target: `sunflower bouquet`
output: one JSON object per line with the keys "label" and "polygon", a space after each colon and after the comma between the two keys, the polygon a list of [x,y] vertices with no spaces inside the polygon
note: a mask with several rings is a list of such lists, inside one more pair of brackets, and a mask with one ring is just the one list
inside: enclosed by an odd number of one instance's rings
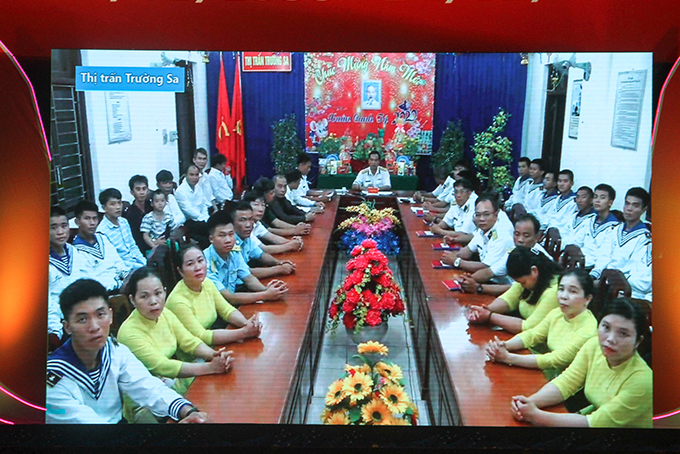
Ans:
{"label": "sunflower bouquet", "polygon": [[339,325],[341,321],[347,329],[354,329],[356,333],[365,325],[376,326],[386,321],[388,317],[403,314],[405,309],[404,302],[401,296],[401,287],[395,281],[386,256],[376,248],[377,242],[368,238],[350,252],[353,258],[348,261],[346,268],[349,273],[342,284],[337,290],[329,308],[329,320],[328,325],[329,331],[335,330]]}
{"label": "sunflower bouquet", "polygon": [[358,214],[349,218],[344,221],[338,226],[338,230],[347,230],[340,239],[340,248],[347,253],[351,251],[364,240],[369,238],[375,240],[378,248],[386,254],[395,255],[399,253],[399,239],[393,230],[397,226],[401,224],[399,220],[394,214],[394,208],[375,209],[374,203],[369,202],[365,202],[359,205],[347,207],[344,210]]}
{"label": "sunflower bouquet", "polygon": [[332,383],[325,399],[326,406],[321,416],[323,424],[336,425],[417,425],[418,413],[417,407],[410,399],[404,388],[405,384],[401,367],[381,357],[388,355],[388,348],[380,343],[370,341],[358,345],[358,355],[354,356],[360,364],[346,365],[344,377]]}

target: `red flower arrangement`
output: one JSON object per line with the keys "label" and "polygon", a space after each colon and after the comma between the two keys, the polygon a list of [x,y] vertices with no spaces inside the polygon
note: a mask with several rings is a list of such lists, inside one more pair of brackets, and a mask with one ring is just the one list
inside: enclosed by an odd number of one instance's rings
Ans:
{"label": "red flower arrangement", "polygon": [[386,256],[376,248],[377,242],[371,239],[366,239],[351,251],[352,258],[348,261],[346,267],[348,274],[343,283],[337,290],[329,309],[329,331],[337,328],[341,321],[346,328],[357,331],[363,326],[376,326],[386,321],[388,316],[394,316],[403,314],[405,309],[400,286],[395,281]]}

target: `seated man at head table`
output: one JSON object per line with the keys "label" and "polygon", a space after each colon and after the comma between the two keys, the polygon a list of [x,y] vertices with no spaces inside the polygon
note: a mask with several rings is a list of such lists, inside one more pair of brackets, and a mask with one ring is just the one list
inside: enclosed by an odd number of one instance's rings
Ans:
{"label": "seated man at head table", "polygon": [[[472,277],[479,281],[487,282],[493,280],[497,283],[508,283],[506,264],[509,252],[514,248],[513,238],[509,231],[498,222],[499,216],[499,204],[498,195],[491,193],[485,193],[477,198],[474,215],[477,228],[470,243],[458,251],[444,253],[441,259],[443,263],[451,265],[455,268],[471,273]],[[480,261],[471,260],[474,253],[478,253]]]}
{"label": "seated man at head table", "polygon": [[262,196],[265,202],[265,211],[261,221],[264,226],[271,232],[281,236],[287,236],[306,235],[311,232],[311,225],[304,222],[299,222],[295,224],[291,224],[278,218],[271,209],[268,209],[270,204],[272,204],[276,197],[275,185],[273,181],[265,177],[260,177],[253,186],[253,190],[261,196]]}
{"label": "seated man at head table", "polygon": [[128,348],[109,336],[112,319],[112,311],[108,304],[107,291],[99,282],[89,279],[80,279],[68,286],[60,295],[60,304],[64,319],[64,330],[72,336],[66,343],[50,355],[47,362],[46,423],[84,423],[113,424],[122,422],[124,394],[140,406],[148,408],[156,416],[169,417],[181,423],[208,423],[207,415],[199,410],[190,402],[168,387],[158,378],[152,376],[141,362],[132,354]]}
{"label": "seated man at head table", "polygon": [[289,260],[278,260],[268,253],[264,252],[251,238],[254,224],[254,217],[252,208],[249,202],[243,201],[237,203],[229,213],[233,222],[235,233],[235,245],[233,253],[237,251],[242,255],[244,262],[253,265],[250,270],[253,276],[259,279],[267,278],[280,275],[288,275],[294,273],[296,268],[295,264]]}
{"label": "seated man at head table", "polygon": [[379,165],[381,160],[381,154],[377,151],[373,151],[369,153],[368,160],[369,167],[361,170],[355,179],[352,186],[352,190],[359,191],[367,190],[369,187],[376,188],[381,191],[387,191],[391,190],[391,186],[390,175],[387,169]]}
{"label": "seated man at head table", "polygon": [[215,285],[217,289],[228,302],[234,305],[248,304],[263,301],[275,301],[281,299],[288,290],[287,286],[282,280],[272,280],[265,286],[254,276],[239,251],[234,251],[236,236],[232,219],[229,213],[224,211],[218,211],[211,216],[208,224],[211,246],[204,250],[205,259],[207,263],[207,276]]}
{"label": "seated man at head table", "polygon": [[[538,243],[540,236],[540,224],[536,218],[530,214],[523,214],[518,217],[514,227],[513,239],[515,247],[522,246],[538,251],[551,260],[553,259],[540,243]],[[490,278],[491,269],[480,271],[480,277],[481,281],[479,281],[467,273],[457,278],[463,292],[475,294],[476,293],[500,296],[510,288],[511,284],[507,283],[502,284],[486,283],[483,279]]]}
{"label": "seated man at head table", "polygon": [[266,204],[263,196],[255,191],[248,191],[242,196],[242,201],[249,202],[251,206],[255,223],[251,235],[252,241],[264,251],[272,255],[288,252],[301,251],[304,244],[301,236],[294,236],[290,240],[269,231],[261,222],[265,212]]}

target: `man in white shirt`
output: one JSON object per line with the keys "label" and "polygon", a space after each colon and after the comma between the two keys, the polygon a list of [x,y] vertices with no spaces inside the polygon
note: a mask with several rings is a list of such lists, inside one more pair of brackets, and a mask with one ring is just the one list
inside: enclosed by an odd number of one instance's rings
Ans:
{"label": "man in white shirt", "polygon": [[447,237],[447,241],[456,242],[465,245],[469,243],[473,236],[474,232],[477,228],[474,223],[473,219],[474,211],[474,199],[470,197],[473,192],[473,187],[471,182],[466,179],[459,179],[454,184],[454,192],[455,204],[452,203],[450,208],[440,221],[436,216],[434,222],[439,222],[432,225],[431,230],[433,233]]}
{"label": "man in white shirt", "polygon": [[225,170],[228,170],[227,165],[227,159],[223,154],[218,154],[212,157],[212,165],[211,169],[207,171],[207,178],[210,183],[213,196],[217,204],[222,205],[225,201],[229,201],[233,199],[233,179],[225,174]]}
{"label": "man in white shirt", "polygon": [[556,181],[557,177],[557,172],[549,170],[545,172],[545,177],[543,181],[543,185],[540,191],[540,197],[537,208],[533,210],[527,210],[528,213],[534,215],[541,223],[542,229],[544,229],[546,225],[545,220],[549,218],[549,214],[553,208],[553,205],[559,197],[559,192],[557,189]]}
{"label": "man in white shirt", "polygon": [[49,271],[48,327],[50,351],[59,346],[62,335],[62,321],[63,317],[59,304],[59,297],[62,291],[73,282],[81,278],[90,277],[90,266],[87,257],[67,242],[70,234],[68,219],[64,210],[60,207],[53,206],[50,213],[50,238]]}
{"label": "man in white shirt", "polygon": [[516,204],[524,204],[527,192],[533,181],[529,172],[529,168],[531,164],[531,160],[526,157],[520,157],[518,164],[518,170],[519,176],[513,186],[512,194],[505,204],[505,209],[510,210]]}
{"label": "man in white shirt", "polygon": [[202,148],[198,148],[194,153],[193,162],[199,170],[199,180],[197,185],[201,187],[206,203],[214,209],[217,209],[217,203],[214,197],[210,181],[208,179],[208,175],[205,171],[208,163],[208,154],[206,150]]}
{"label": "man in white shirt", "polygon": [[315,202],[302,195],[302,191],[299,191],[299,187],[302,175],[300,171],[296,169],[294,169],[284,174],[287,182],[287,190],[285,196],[291,204],[305,211],[311,210],[322,213],[325,206],[322,202]]}
{"label": "man in white shirt", "polygon": [[90,201],[80,201],[75,207],[75,222],[78,228],[78,232],[73,241],[73,246],[87,257],[91,277],[100,282],[108,291],[113,293],[121,288],[125,279],[132,270],[132,267],[123,261],[112,242],[103,234],[96,231],[99,224],[97,204]]}
{"label": "man in white shirt", "polygon": [[[69,285],[60,295],[60,307],[64,317],[64,329],[71,337],[67,342],[48,357],[47,365],[46,412],[46,423],[82,423],[115,424],[121,422],[123,415],[123,395],[127,395],[137,404],[148,409],[158,417],[167,417],[186,423],[199,423],[208,422],[207,415],[201,412],[190,402],[168,387],[158,378],[151,375],[146,368],[128,349],[109,336],[113,313],[109,307],[106,289],[98,282],[90,279],[80,279]],[[227,367],[229,359],[224,351],[220,359]]]}
{"label": "man in white shirt", "polygon": [[[632,292],[632,297],[652,301],[652,277],[651,232],[641,218],[648,207],[650,202],[650,197],[648,192],[642,188],[638,187],[629,190],[626,195],[623,213],[624,221],[615,228],[611,237],[611,257],[606,267],[621,270],[631,286]],[[599,279],[601,270],[593,269],[590,274],[595,278]]]}
{"label": "man in white shirt", "polygon": [[529,172],[532,182],[527,190],[524,202],[524,208],[529,213],[535,214],[540,207],[540,201],[545,191],[543,187],[544,183],[544,178],[546,171],[543,161],[541,158],[532,160],[529,168]]}
{"label": "man in white shirt", "polygon": [[360,171],[352,185],[352,190],[366,190],[370,187],[377,188],[381,191],[389,191],[391,187],[390,175],[386,168],[379,166],[381,158],[380,152],[375,151],[370,152],[368,161],[369,167]]}
{"label": "man in white shirt", "polygon": [[207,223],[209,216],[208,209],[211,205],[207,202],[201,187],[198,184],[200,177],[199,169],[194,163],[187,168],[185,180],[180,185],[175,194],[179,206],[186,217],[185,225],[189,230],[192,237],[197,240],[202,249],[209,246]]}
{"label": "man in white shirt", "polygon": [[[491,270],[492,278],[499,283],[507,280],[507,272],[506,265],[508,254],[515,247],[512,235],[505,228],[498,228],[499,201],[495,194],[482,194],[476,201],[474,216],[477,227],[472,239],[468,245],[456,252],[447,252],[442,255],[442,262],[471,273],[475,280],[482,279],[486,269]],[[480,261],[470,260],[475,252],[479,253]]]}
{"label": "man in white shirt", "polygon": [[557,228],[563,238],[568,232],[569,224],[573,219],[574,214],[579,210],[575,202],[576,195],[572,190],[574,182],[573,171],[566,169],[559,172],[557,179],[557,188],[559,195],[548,207],[542,214],[541,223],[544,231],[551,227]]}
{"label": "man in white shirt", "polygon": [[574,212],[568,221],[564,232],[560,232],[562,240],[561,242],[563,250],[567,245],[574,244],[580,247],[583,245],[584,238],[589,225],[589,221],[591,217],[596,217],[597,213],[593,208],[593,202],[594,192],[587,186],[583,186],[576,191],[575,202],[578,210]]}

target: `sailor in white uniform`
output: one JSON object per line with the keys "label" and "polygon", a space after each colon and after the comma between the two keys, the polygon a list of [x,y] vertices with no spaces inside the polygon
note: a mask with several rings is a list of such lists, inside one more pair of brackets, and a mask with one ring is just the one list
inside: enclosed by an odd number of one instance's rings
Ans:
{"label": "sailor in white uniform", "polygon": [[555,203],[559,196],[559,193],[556,188],[556,181],[554,173],[548,172],[545,176],[541,193],[537,208],[534,210],[527,210],[528,213],[534,215],[539,221],[543,230],[547,223],[543,221],[550,217],[549,213],[554,209],[552,205]]}
{"label": "sailor in white uniform", "polygon": [[123,409],[123,395],[127,396],[139,405],[147,408],[158,417],[168,417],[185,422],[207,422],[207,415],[201,413],[187,400],[168,387],[158,378],[152,376],[141,362],[132,354],[128,348],[109,336],[112,315],[108,305],[106,291],[100,283],[90,279],[81,279],[68,286],[62,294],[60,304],[65,316],[64,328],[72,337],[47,358],[46,423],[87,423],[112,424],[121,422]]}
{"label": "sailor in white uniform", "polygon": [[[649,194],[642,188],[632,188],[627,192],[624,207],[624,221],[613,230],[611,258],[606,267],[621,270],[631,286],[632,292],[632,297],[652,301],[652,274],[651,233],[646,224],[641,219],[649,204]],[[597,273],[602,271],[594,269],[591,273],[595,278],[600,278]]]}
{"label": "sailor in white uniform", "polygon": [[391,186],[390,175],[386,168],[379,166],[380,160],[380,152],[371,152],[369,155],[369,167],[360,171],[353,183],[352,188],[355,190],[365,190],[369,187],[377,188],[380,190],[390,190]]}
{"label": "sailor in white uniform", "polygon": [[[577,209],[571,216],[564,227],[564,231],[560,230],[562,240],[561,244],[563,249],[570,244],[574,244],[582,247],[590,216],[598,216],[592,205],[593,197],[593,192],[588,186],[582,186],[576,193],[575,201]],[[554,227],[552,223],[549,227]]]}
{"label": "sailor in white uniform", "polygon": [[[473,278],[480,282],[487,282],[489,278],[501,283],[507,280],[507,271],[506,264],[509,251],[514,248],[513,236],[503,228],[499,228],[498,221],[499,208],[498,199],[492,195],[482,195],[477,200],[475,207],[475,221],[478,228],[474,233],[473,238],[467,246],[455,253],[447,252],[442,255],[442,262],[471,273]],[[480,262],[470,260],[475,251],[479,254]],[[492,276],[486,276],[490,270]]]}
{"label": "sailor in white uniform", "polygon": [[512,206],[516,204],[524,204],[527,193],[529,188],[533,182],[533,181],[529,173],[530,159],[526,157],[522,157],[519,161],[518,166],[518,170],[519,176],[513,185],[512,194],[505,204],[505,209],[508,210],[512,209]]}
{"label": "sailor in white uniform", "polygon": [[59,207],[52,207],[50,215],[50,236],[49,277],[48,324],[48,333],[56,335],[61,340],[63,332],[62,321],[63,317],[59,305],[59,296],[66,287],[77,279],[90,277],[90,267],[87,257],[67,242],[70,232],[68,221],[65,211]]}

